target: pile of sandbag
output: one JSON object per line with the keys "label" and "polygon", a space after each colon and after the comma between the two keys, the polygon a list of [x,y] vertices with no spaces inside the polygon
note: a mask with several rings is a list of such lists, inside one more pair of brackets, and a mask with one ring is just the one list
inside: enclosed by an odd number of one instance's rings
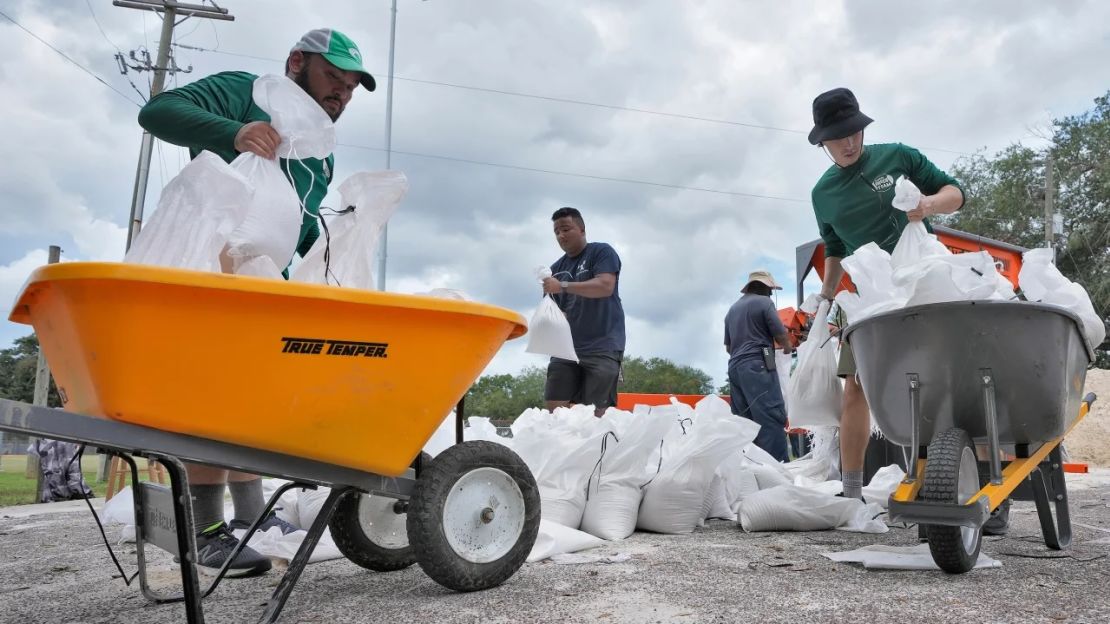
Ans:
{"label": "pile of sandbag", "polygon": [[[783,465],[752,443],[760,428],[753,421],[733,415],[728,404],[717,396],[708,396],[692,407],[675,401],[663,406],[637,406],[633,413],[612,408],[596,419],[592,406],[576,406],[554,410],[528,409],[511,425],[511,436],[502,436],[487,418],[469,417],[463,439],[496,441],[511,448],[527,463],[537,482],[541,500],[541,516],[549,529],[545,535],[553,541],[544,550],[570,552],[561,546],[592,542],[568,530],[574,529],[604,540],[622,540],[637,530],[676,534],[689,533],[711,518],[745,522],[746,530],[805,530],[816,527],[875,532],[886,526],[876,518],[875,507],[862,508],[863,502],[836,499],[842,488],[829,453],[810,455]],[[434,455],[454,443],[455,417],[450,413],[424,449]],[[885,502],[883,492],[891,482],[889,477],[871,493],[876,502]],[[777,488],[787,488],[774,495],[754,495]]]}

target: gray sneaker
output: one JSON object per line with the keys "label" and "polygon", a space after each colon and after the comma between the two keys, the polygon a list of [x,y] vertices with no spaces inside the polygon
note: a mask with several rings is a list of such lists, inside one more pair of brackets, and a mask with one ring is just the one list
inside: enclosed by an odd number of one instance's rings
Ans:
{"label": "gray sneaker", "polygon": [[[230,531],[227,524],[221,522],[205,529],[196,535],[197,557],[197,566],[210,574],[216,574],[239,542]],[[224,577],[234,578],[255,576],[266,572],[271,569],[271,563],[269,559],[249,547],[244,547],[232,561]]]}
{"label": "gray sneaker", "polygon": [[[258,531],[264,532],[273,527],[279,528],[284,536],[301,529],[278,517],[272,510],[259,526]],[[253,521],[249,521],[237,519],[233,519],[229,524],[230,530],[248,530]]]}
{"label": "gray sneaker", "polygon": [[1011,499],[1006,499],[992,512],[983,527],[983,535],[1003,536],[1008,533],[1010,526],[1009,520]]}

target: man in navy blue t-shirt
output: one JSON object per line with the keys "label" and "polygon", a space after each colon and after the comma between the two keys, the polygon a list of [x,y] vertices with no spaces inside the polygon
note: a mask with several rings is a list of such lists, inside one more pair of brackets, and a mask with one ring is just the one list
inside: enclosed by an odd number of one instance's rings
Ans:
{"label": "man in navy blue t-shirt", "polygon": [[543,280],[543,291],[552,296],[569,321],[578,363],[553,356],[548,367],[545,391],[545,407],[549,410],[572,404],[594,405],[596,416],[601,416],[607,407],[616,405],[616,391],[625,344],[625,320],[618,289],[621,262],[615,250],[606,243],[586,242],[584,219],[578,209],[563,207],[552,215],[554,234],[565,254],[551,266],[552,276]]}

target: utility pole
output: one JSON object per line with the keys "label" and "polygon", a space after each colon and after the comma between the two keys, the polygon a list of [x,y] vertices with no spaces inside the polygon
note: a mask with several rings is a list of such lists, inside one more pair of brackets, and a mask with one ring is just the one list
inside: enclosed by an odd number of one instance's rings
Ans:
{"label": "utility pole", "polygon": [[[391,18],[387,84],[385,143],[386,158],[385,167],[388,171],[391,166],[391,139],[393,88],[394,60],[396,33],[397,0],[392,0],[391,7]],[[388,223],[383,225],[380,237],[377,255],[377,289],[385,292],[387,252]]]}
{"label": "utility pole", "polygon": [[[171,65],[170,48],[176,19],[192,17],[233,21],[234,17],[225,9],[216,6],[213,0],[211,6],[184,3],[173,0],[113,0],[113,5],[119,7],[153,11],[162,15],[162,26],[155,64],[150,67],[148,57],[142,66],[131,68],[141,71],[153,71],[154,75],[150,92],[151,99],[164,89],[166,74],[180,72],[175,63]],[[154,137],[144,130],[140,151],[133,194],[126,246],[128,250],[141,228]],[[122,58],[120,71],[126,71]],[[132,59],[138,60],[133,53]]]}
{"label": "utility pole", "polygon": [[1054,234],[1054,211],[1053,202],[1054,198],[1053,159],[1051,152],[1049,152],[1046,162],[1044,206],[1045,216],[1044,221],[1046,246],[1053,251],[1053,263],[1055,263],[1056,257]]}
{"label": "utility pole", "polygon": [[[47,406],[50,380],[50,371],[40,343],[38,351],[34,390],[33,395],[33,406]],[[41,502],[42,486],[42,473],[38,454],[33,452],[27,452],[26,478],[36,478],[35,497],[35,503]],[[48,247],[48,264],[54,264],[60,262],[60,246],[53,245]],[[28,445],[33,445],[36,439],[32,438],[28,440]]]}

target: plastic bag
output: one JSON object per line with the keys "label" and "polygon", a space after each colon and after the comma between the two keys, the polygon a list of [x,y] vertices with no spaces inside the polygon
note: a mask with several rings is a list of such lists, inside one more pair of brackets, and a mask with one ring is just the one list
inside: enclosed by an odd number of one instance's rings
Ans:
{"label": "plastic bag", "polygon": [[922,198],[922,193],[914,183],[904,176],[899,176],[895,186],[895,196],[892,201],[893,207],[904,212],[908,212],[916,208],[919,204]]}
{"label": "plastic bag", "polygon": [[1064,287],[1071,282],[1058,269],[1053,262],[1054,251],[1048,248],[1035,248],[1022,253],[1022,264],[1019,274],[1019,285],[1027,299],[1031,301],[1041,301],[1049,293]]}
{"label": "plastic bag", "polygon": [[896,286],[893,280],[893,271],[891,255],[874,243],[868,243],[843,260],[842,265],[851,277],[857,288],[857,293],[843,291],[837,294],[835,299],[851,322],[857,322],[875,314],[903,307],[908,296],[904,289]]}
{"label": "plastic bag", "polygon": [[830,334],[826,320],[830,305],[828,301],[821,303],[808,339],[798,348],[798,362],[788,384],[788,403],[791,407],[790,419],[792,427],[825,426],[839,426],[843,390],[837,374],[837,360],[834,341],[828,339]]}
{"label": "plastic bag", "polygon": [[614,433],[602,443],[606,446],[587,482],[587,497],[580,529],[603,539],[616,540],[624,539],[634,532],[643,492],[642,488],[651,478],[654,470],[648,470],[648,458],[658,447],[671,421],[657,413],[638,415],[610,408],[600,419],[601,425]]}
{"label": "plastic bag", "polygon": [[328,234],[322,233],[294,271],[291,279],[295,281],[337,285],[368,290],[374,288],[376,248],[383,228],[408,190],[407,177],[399,171],[358,172],[345,180],[339,187],[342,207],[337,215],[320,215]]}
{"label": "plastic bag", "polygon": [[1097,313],[1085,288],[1081,285],[1067,279],[1052,262],[1053,251],[1046,248],[1027,250],[1023,255],[1023,263],[1019,275],[1019,285],[1027,299],[1061,306],[1070,310],[1079,316],[1083,324],[1085,337],[1093,348],[1101,344],[1106,336],[1106,327],[1102,317]]}
{"label": "plastic bag", "polygon": [[923,222],[909,222],[903,230],[891,256],[891,266],[894,271],[917,262],[926,258],[951,255],[951,251],[933,235],[929,233]]}
{"label": "plastic bag", "polygon": [[[299,238],[304,202],[290,183],[277,160],[270,160],[249,152],[240,155],[231,164],[232,168],[243,175],[254,187],[244,218],[230,235],[226,252],[233,270],[249,257],[267,255],[277,267],[285,268],[291,261]],[[265,75],[254,81],[252,93],[255,103],[272,117],[270,123],[282,138],[277,153],[287,167],[304,167],[298,160],[306,158],[326,158],[335,147],[335,131],[331,120],[315,100],[293,81],[283,76]]]}
{"label": "plastic bag", "polygon": [[545,295],[533,315],[529,324],[529,341],[525,352],[547,355],[578,362],[578,357],[575,350],[570,326],[565,315],[551,296]]}
{"label": "plastic bag", "polygon": [[125,262],[213,272],[221,272],[219,256],[233,230],[245,215],[247,204],[253,192],[253,187],[243,176],[230,168],[222,159],[209,151],[203,151],[186,165],[163,189],[157,208],[147,221],[124,258]]}
{"label": "plastic bag", "polygon": [[[729,405],[718,397],[710,394],[699,402],[693,412],[692,424],[680,423],[682,434],[665,437],[661,470],[644,489],[644,497],[637,522],[637,528],[660,533],[690,533],[704,519],[706,498],[717,470],[727,457],[752,441],[760,428],[752,421],[732,415]],[[680,414],[689,412],[681,405],[675,405]],[[686,416],[683,421],[692,419]]]}

